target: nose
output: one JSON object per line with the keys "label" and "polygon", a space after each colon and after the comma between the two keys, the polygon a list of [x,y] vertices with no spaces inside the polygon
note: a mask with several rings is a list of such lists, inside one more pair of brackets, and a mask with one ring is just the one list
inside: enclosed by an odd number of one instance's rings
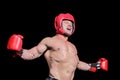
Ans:
{"label": "nose", "polygon": [[68,24],[68,28],[72,28],[72,25],[70,24]]}

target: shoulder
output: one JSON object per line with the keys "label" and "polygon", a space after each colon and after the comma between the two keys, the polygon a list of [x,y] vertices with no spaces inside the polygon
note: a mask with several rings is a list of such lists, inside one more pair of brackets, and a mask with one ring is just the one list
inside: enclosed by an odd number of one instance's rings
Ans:
{"label": "shoulder", "polygon": [[42,39],[40,43],[47,43],[52,40],[52,37],[46,37]]}
{"label": "shoulder", "polygon": [[48,47],[54,46],[52,45],[55,43],[55,39],[54,41],[53,37],[46,37],[42,39],[38,45],[44,45]]}
{"label": "shoulder", "polygon": [[52,39],[51,37],[46,37],[41,40],[43,41],[48,41]]}

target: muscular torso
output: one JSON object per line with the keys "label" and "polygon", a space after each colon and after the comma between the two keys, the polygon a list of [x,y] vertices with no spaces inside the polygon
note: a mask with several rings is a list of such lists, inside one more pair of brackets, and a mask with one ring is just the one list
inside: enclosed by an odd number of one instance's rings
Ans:
{"label": "muscular torso", "polygon": [[74,45],[67,41],[65,41],[61,39],[56,38],[52,38],[47,45],[48,47],[49,45],[49,48],[45,54],[45,57],[48,63],[48,65],[50,69],[50,76],[57,78],[59,80],[73,80],[75,70],[78,63],[77,51]]}

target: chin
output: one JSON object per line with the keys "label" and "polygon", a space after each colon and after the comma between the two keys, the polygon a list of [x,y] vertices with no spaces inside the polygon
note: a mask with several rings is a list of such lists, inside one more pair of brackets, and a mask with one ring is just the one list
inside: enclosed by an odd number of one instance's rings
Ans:
{"label": "chin", "polygon": [[72,35],[73,34],[69,34],[65,33],[64,35],[68,37]]}

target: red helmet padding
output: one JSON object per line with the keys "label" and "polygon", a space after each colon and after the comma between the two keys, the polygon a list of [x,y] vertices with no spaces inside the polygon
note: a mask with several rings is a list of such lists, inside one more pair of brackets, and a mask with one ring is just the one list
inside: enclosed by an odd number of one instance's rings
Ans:
{"label": "red helmet padding", "polygon": [[74,33],[75,29],[75,21],[73,16],[69,13],[60,13],[59,15],[55,17],[54,26],[56,30],[56,32],[60,34],[64,34],[64,32],[62,28],[62,21],[65,19],[69,20],[73,22],[73,28],[74,26],[73,31]]}

